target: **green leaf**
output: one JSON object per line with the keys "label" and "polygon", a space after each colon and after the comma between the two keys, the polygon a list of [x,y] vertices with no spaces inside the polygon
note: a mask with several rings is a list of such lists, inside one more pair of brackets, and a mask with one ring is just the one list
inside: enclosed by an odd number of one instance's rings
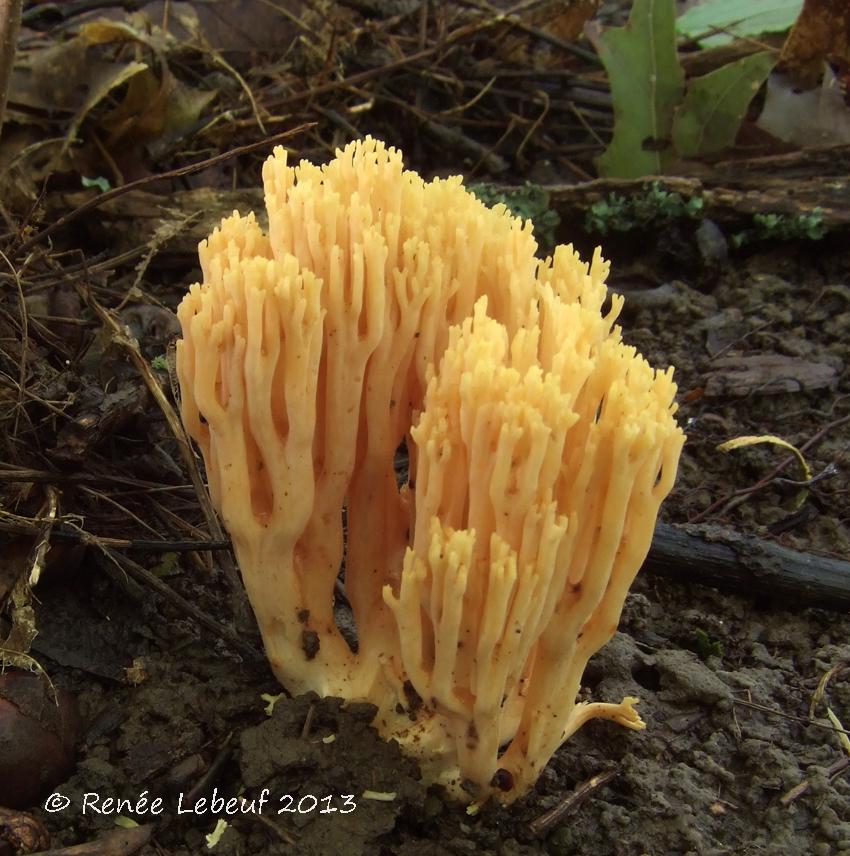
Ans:
{"label": "green leaf", "polygon": [[757,36],[763,33],[782,32],[790,28],[798,17],[803,5],[803,0],[709,0],[691,8],[677,20],[677,29],[680,35],[694,39],[699,39],[702,46],[714,46],[731,42],[735,38]]}
{"label": "green leaf", "polygon": [[662,173],[672,160],[673,153],[669,142],[674,108],[682,98],[684,78],[676,50],[674,23],[674,0],[635,0],[628,22],[625,27],[608,30],[602,35],[598,48],[600,57],[607,71],[614,105],[615,123],[613,138],[607,150],[596,162],[601,175],[629,178]]}
{"label": "green leaf", "polygon": [[169,577],[179,573],[179,555],[175,552],[167,552],[162,555],[159,562],[152,569],[152,573],[159,578]]}
{"label": "green leaf", "polygon": [[98,188],[102,193],[106,193],[110,188],[110,184],[107,178],[100,176],[94,178],[90,178],[85,176],[81,176],[81,183],[84,188]]}
{"label": "green leaf", "polygon": [[776,63],[777,55],[765,50],[719,68],[690,82],[685,100],[676,110],[673,125],[673,142],[678,153],[685,157],[692,157],[722,150],[733,143],[750,102]]}

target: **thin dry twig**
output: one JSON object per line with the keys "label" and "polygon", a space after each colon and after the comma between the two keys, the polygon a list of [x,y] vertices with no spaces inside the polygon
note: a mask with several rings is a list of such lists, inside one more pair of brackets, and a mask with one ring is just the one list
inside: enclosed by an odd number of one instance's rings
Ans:
{"label": "thin dry twig", "polygon": [[767,713],[771,715],[797,722],[807,726],[811,726],[841,734],[850,736],[850,731],[833,725],[777,710],[773,708],[753,702],[737,698],[733,698],[733,704],[740,705]]}
{"label": "thin dry twig", "polygon": [[227,72],[233,76],[246,94],[258,127],[264,135],[268,133],[261,114],[259,105],[253,92],[243,76],[217,51],[209,45],[205,43],[204,47],[209,53],[214,62],[222,66]]}
{"label": "thin dry twig", "polygon": [[15,59],[22,12],[22,0],[0,0],[0,133],[3,125],[10,81]]}
{"label": "thin dry twig", "polygon": [[177,593],[169,586],[145,568],[127,557],[104,545],[95,542],[105,556],[111,560],[115,565],[135,579],[159,594],[176,608],[193,619],[200,625],[222,639],[236,652],[248,662],[258,663],[266,661],[263,654],[257,649],[243,641],[237,633],[219,622]]}
{"label": "thin dry twig", "polygon": [[249,817],[260,822],[270,830],[277,837],[289,845],[296,845],[298,841],[294,834],[261,813],[257,812],[252,812],[245,815],[245,817]]}
{"label": "thin dry twig", "polygon": [[[79,528],[65,529],[53,527],[50,532],[50,539],[87,545],[98,543],[118,549],[152,553],[206,552],[211,551],[229,550],[232,546],[230,540],[182,539],[177,540],[159,539],[129,539],[100,536]],[[42,530],[42,524],[38,518],[29,519],[13,515],[0,509],[0,531],[25,535],[38,535]],[[68,521],[59,520],[60,525]]]}
{"label": "thin dry twig", "polygon": [[156,827],[153,823],[129,828],[123,828],[107,832],[92,841],[77,845],[41,851],[31,856],[130,856],[143,848],[149,841]]}
{"label": "thin dry twig", "polygon": [[19,273],[7,256],[0,250],[0,257],[10,270],[16,286],[19,305],[21,332],[21,352],[19,364],[18,395],[18,401],[15,415],[13,432],[17,437],[20,417],[23,411],[23,400],[26,394],[27,363],[29,347],[29,318]]}
{"label": "thin dry twig", "polygon": [[159,535],[157,530],[125,506],[116,500],[101,491],[84,486],[80,486],[80,491],[115,508],[127,519],[134,520],[141,528],[146,530],[155,537]]}
{"label": "thin dry twig", "polygon": [[[780,804],[786,807],[807,792],[811,786],[812,782],[811,778],[805,778],[799,783],[784,794],[779,800]],[[850,768],[850,756],[846,756],[833,763],[826,771],[827,777],[831,780]]]}
{"label": "thin dry twig", "polygon": [[46,514],[43,519],[44,521],[40,528],[39,538],[34,549],[28,580],[28,585],[32,588],[39,582],[44,566],[47,553],[50,547],[50,541],[51,533],[57,519],[59,500],[59,492],[49,484],[46,489],[47,496],[46,505]]}
{"label": "thin dry twig", "polygon": [[[164,416],[177,442],[209,531],[215,540],[225,540],[225,536],[202,478],[194,452],[181,420],[162,390],[147,361],[142,355],[138,343],[109,311],[104,308],[87,288],[78,285],[78,291],[111,333],[113,342],[127,352]],[[237,617],[241,620],[249,613],[246,598],[234,563],[228,554],[223,553],[221,560],[222,567],[229,583]]]}
{"label": "thin dry twig", "polygon": [[620,773],[620,768],[616,767],[595,775],[583,783],[554,807],[529,824],[529,830],[532,836],[536,838],[542,836],[566,816],[576,810],[580,804],[596,791],[608,783]]}

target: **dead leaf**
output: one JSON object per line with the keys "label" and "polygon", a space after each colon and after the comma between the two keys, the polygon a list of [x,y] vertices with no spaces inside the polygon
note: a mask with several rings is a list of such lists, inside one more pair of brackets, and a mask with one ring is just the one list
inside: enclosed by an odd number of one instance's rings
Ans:
{"label": "dead leaf", "polygon": [[713,361],[713,369],[706,379],[705,394],[707,398],[726,397],[742,397],[752,394],[802,393],[836,386],[841,369],[830,361],[817,362],[776,354],[756,354],[721,358]]}
{"label": "dead leaf", "polygon": [[[151,21],[161,21],[166,6],[168,10],[169,29],[173,36],[182,41],[195,38],[226,54],[274,50],[282,57],[299,38],[305,38],[314,43],[324,43],[334,32],[332,21],[340,21],[339,14],[346,15],[343,5],[321,0],[219,0],[212,2],[177,2],[173,0],[155,0],[144,6],[144,13]],[[333,14],[328,14],[331,5]]]}
{"label": "dead leaf", "polygon": [[765,103],[756,125],[776,138],[806,148],[816,146],[844,144],[850,143],[850,110],[846,105],[840,84],[831,68],[826,67],[821,85],[811,90],[800,92],[786,75],[777,73],[770,76],[767,83]]}
{"label": "dead leaf", "polygon": [[111,62],[95,62],[94,67],[87,61],[85,44],[76,38],[65,42],[50,47],[19,51],[10,86],[9,101],[13,104],[44,112],[63,111],[73,112],[78,108],[87,90],[88,75],[102,72],[101,66],[113,67]]}
{"label": "dead leaf", "polygon": [[[55,151],[49,165],[54,170],[69,151],[92,112],[117,90],[126,85],[119,104],[98,121],[106,132],[106,147],[112,149],[115,164],[127,159],[120,156],[157,140],[165,140],[168,145],[194,128],[209,105],[217,96],[217,90],[196,89],[181,82],[172,74],[166,62],[167,50],[177,44],[176,40],[154,25],[144,26],[131,16],[127,21],[98,20],[83,25],[78,35],[61,44],[23,54],[11,87],[10,102],[47,113],[63,110],[73,114],[61,147]],[[111,53],[119,57],[128,52],[120,46],[127,42],[139,45],[134,60],[113,61],[107,58]]]}
{"label": "dead leaf", "polygon": [[135,145],[145,144],[164,136],[170,138],[181,136],[195,125],[206,108],[217,97],[217,90],[204,91],[187,86],[175,78],[163,62],[161,80],[149,69],[133,78],[121,103],[101,120],[101,125],[109,134],[106,144],[110,149],[121,143]]}
{"label": "dead leaf", "polygon": [[595,16],[600,4],[600,0],[570,0],[566,2],[562,0],[550,0],[530,9],[528,16],[528,23],[532,26],[537,27],[565,41],[570,41],[578,38],[582,33],[585,24]]}
{"label": "dead leaf", "polygon": [[84,24],[80,30],[79,37],[89,45],[96,45],[117,43],[132,41],[145,45],[159,55],[163,54],[169,46],[169,36],[158,27],[153,26],[145,28],[135,27],[127,21],[113,21],[104,19]]}
{"label": "dead leaf", "polygon": [[90,45],[117,43],[131,41],[144,45],[153,53],[160,71],[158,75],[149,67],[144,74],[138,74],[130,82],[122,102],[102,120],[101,125],[110,133],[106,145],[111,148],[118,144],[141,145],[165,136],[171,138],[178,137],[195,126],[203,111],[216,96],[217,90],[199,90],[181,83],[171,72],[166,61],[166,50],[175,43],[175,39],[156,26],[135,26],[129,21],[113,21],[104,19],[86,24],[81,28],[80,38]]}
{"label": "dead leaf", "polygon": [[75,114],[65,137],[65,149],[72,142],[86,117],[111,91],[149,67],[142,61],[111,61],[89,53],[89,41],[79,35],[68,41],[48,48],[36,49],[23,53],[19,58],[10,88],[10,101],[18,105],[50,113],[60,110]]}
{"label": "dead leaf", "polygon": [[63,155],[75,140],[79,129],[88,114],[114,89],[122,85],[136,75],[148,69],[148,65],[143,62],[134,61],[121,65],[112,65],[105,69],[99,74],[91,78],[89,93],[83,104],[74,117],[67,132],[62,150]]}
{"label": "dead leaf", "polygon": [[820,84],[826,61],[850,64],[850,4],[845,0],[805,0],[802,11],[787,39],[780,55],[779,67],[791,77],[797,87],[812,89]]}

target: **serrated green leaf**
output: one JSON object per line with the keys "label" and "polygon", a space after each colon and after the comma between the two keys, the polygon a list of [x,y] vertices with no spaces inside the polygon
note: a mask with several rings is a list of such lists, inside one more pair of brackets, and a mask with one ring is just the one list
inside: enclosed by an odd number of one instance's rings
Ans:
{"label": "serrated green leaf", "polygon": [[681,36],[699,40],[702,46],[713,46],[730,43],[733,39],[773,32],[783,32],[794,24],[802,8],[803,0],[709,0],[691,8],[677,19],[677,30]]}
{"label": "serrated green leaf", "polygon": [[662,173],[672,160],[670,141],[673,111],[682,98],[684,77],[677,55],[675,37],[674,0],[635,0],[627,26],[606,31],[600,39],[599,54],[608,74],[614,106],[615,122],[613,139],[605,152],[596,162],[601,175],[628,178]]}
{"label": "serrated green leaf", "polygon": [[778,57],[773,52],[765,51],[743,58],[690,81],[685,99],[675,112],[673,126],[673,140],[676,151],[684,157],[693,157],[722,150],[733,143],[750,102],[776,63]]}

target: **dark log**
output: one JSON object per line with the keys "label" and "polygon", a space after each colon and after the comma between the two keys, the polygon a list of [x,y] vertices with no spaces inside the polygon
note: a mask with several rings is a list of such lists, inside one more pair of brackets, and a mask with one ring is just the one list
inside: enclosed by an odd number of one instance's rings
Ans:
{"label": "dark log", "polygon": [[638,179],[601,179],[570,185],[553,184],[543,187],[549,193],[551,206],[567,222],[583,216],[592,205],[607,198],[612,193],[627,197],[645,193],[647,187],[654,183],[667,192],[680,194],[684,199],[701,198],[703,203],[700,214],[727,226],[746,226],[754,214],[780,214],[793,218],[810,215],[819,209],[822,225],[830,231],[846,230],[850,225],[850,177],[850,145],[815,147],[781,154],[717,162],[710,167],[695,163],[686,165],[694,170],[692,175],[648,176]]}
{"label": "dark log", "polygon": [[707,525],[673,526],[658,522],[651,549],[643,567],[644,572],[661,575],[682,582],[704,584],[742,595],[767,596],[780,602],[783,607],[817,607],[838,611],[850,609],[850,562],[791,550],[768,541],[739,534],[723,527]]}
{"label": "dark log", "polygon": [[[570,185],[543,185],[550,197],[550,205],[566,222],[581,217],[597,202],[604,200],[611,194],[629,197],[644,194],[650,185],[656,184],[664,191],[679,194],[685,201],[698,196],[704,202],[700,214],[726,226],[741,227],[748,225],[755,214],[780,214],[790,218],[813,215],[817,209],[822,225],[829,231],[846,230],[850,225],[850,206],[847,201],[850,190],[850,178],[831,175],[814,176],[798,179],[782,176],[771,176],[754,170],[744,175],[743,168],[739,174],[719,175],[709,179],[674,176],[648,176],[638,179],[601,179]],[[789,191],[789,181],[794,185],[793,196]]]}

